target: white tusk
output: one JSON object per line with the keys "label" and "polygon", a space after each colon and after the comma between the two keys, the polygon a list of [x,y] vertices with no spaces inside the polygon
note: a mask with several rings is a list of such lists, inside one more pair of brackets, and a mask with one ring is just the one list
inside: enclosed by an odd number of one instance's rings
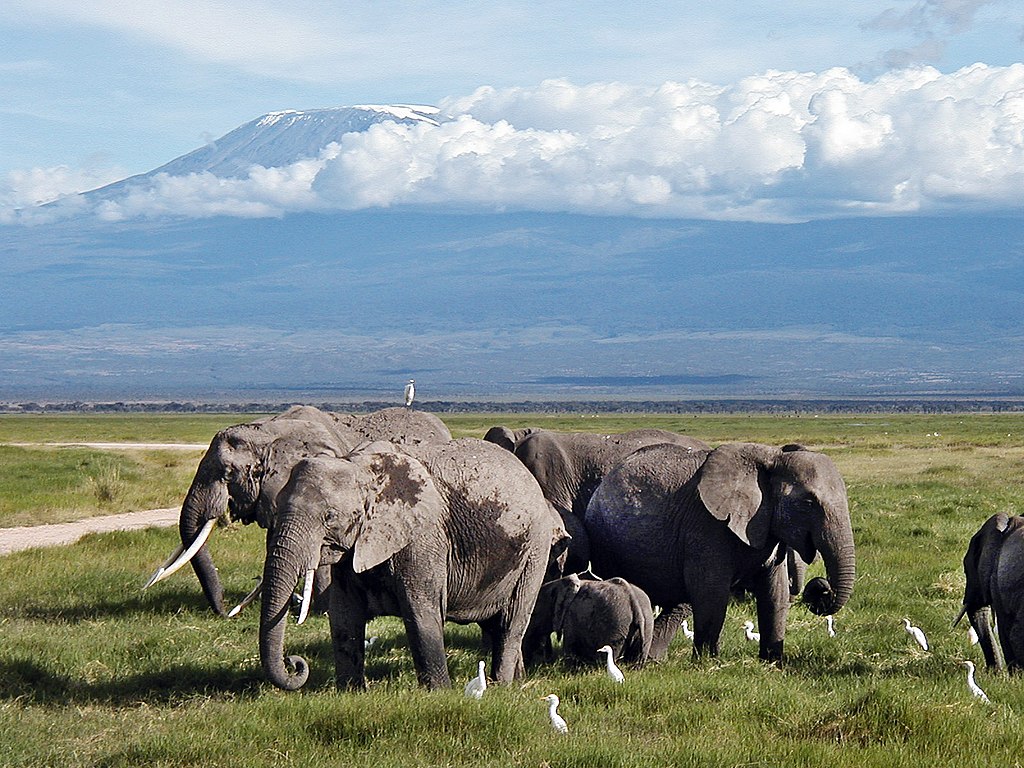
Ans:
{"label": "white tusk", "polygon": [[180,555],[184,549],[184,545],[179,545],[167,559],[151,576],[142,589],[146,589],[157,581],[165,571],[167,567],[173,563]]}
{"label": "white tusk", "polygon": [[297,624],[302,624],[308,616],[312,594],[315,569],[310,569],[306,571],[300,609]]}
{"label": "white tusk", "polygon": [[256,585],[251,592],[244,597],[242,601],[228,612],[227,617],[232,618],[239,614],[242,610],[256,599],[260,594],[262,587],[262,577],[258,577]]}
{"label": "white tusk", "polygon": [[150,586],[170,576],[190,561],[195,554],[206,542],[211,534],[213,529],[216,524],[216,519],[211,519],[206,522],[193,541],[186,550],[179,555],[175,562],[163,569],[159,569],[150,582],[146,586]]}

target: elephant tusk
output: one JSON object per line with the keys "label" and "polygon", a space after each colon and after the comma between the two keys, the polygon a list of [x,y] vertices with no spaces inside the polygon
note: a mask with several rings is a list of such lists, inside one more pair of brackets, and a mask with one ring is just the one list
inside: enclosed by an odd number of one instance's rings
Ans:
{"label": "elephant tusk", "polygon": [[239,614],[244,608],[250,604],[260,595],[263,581],[262,577],[258,577],[256,585],[251,592],[246,595],[241,602],[229,611],[227,615],[228,618],[232,618]]}
{"label": "elephant tusk", "polygon": [[314,579],[315,569],[309,569],[306,572],[297,624],[302,624],[308,616],[311,601]]}
{"label": "elephant tusk", "polygon": [[216,519],[211,519],[206,522],[193,541],[185,551],[179,554],[175,561],[166,567],[158,569],[146,586],[150,586],[170,576],[190,561],[193,557],[209,538],[216,523]]}
{"label": "elephant tusk", "polygon": [[167,567],[173,563],[180,555],[184,549],[184,545],[179,545],[174,551],[156,571],[151,576],[142,589],[146,589],[157,581],[165,571]]}
{"label": "elephant tusk", "polygon": [[967,606],[963,605],[959,613],[955,619],[952,623],[951,627],[955,628],[960,622],[967,613]]}

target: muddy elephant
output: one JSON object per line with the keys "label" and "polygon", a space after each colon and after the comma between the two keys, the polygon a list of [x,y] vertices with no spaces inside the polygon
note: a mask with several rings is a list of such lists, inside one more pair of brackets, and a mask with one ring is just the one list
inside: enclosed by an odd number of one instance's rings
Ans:
{"label": "muddy elephant", "polygon": [[583,571],[589,567],[589,536],[582,522],[584,513],[591,496],[606,473],[623,458],[642,446],[660,443],[673,443],[690,450],[707,450],[708,445],[698,439],[659,429],[642,429],[619,434],[606,435],[584,432],[561,432],[539,429],[525,433],[516,441],[514,453],[536,478],[546,496],[562,516],[565,526],[572,538],[569,546],[566,568],[569,572]]}
{"label": "muddy elephant", "polygon": [[553,658],[551,634],[561,637],[563,654],[572,663],[593,664],[597,662],[596,650],[605,645],[612,647],[615,658],[634,664],[642,664],[647,660],[653,635],[654,618],[650,600],[642,590],[620,578],[601,580],[585,573],[574,574],[545,583],[541,588],[529,627],[523,642],[523,656],[528,667]]}
{"label": "muddy elephant", "polygon": [[[492,642],[491,676],[500,683],[512,680],[521,664],[521,644],[542,581],[557,523],[533,478],[510,453],[479,439],[467,438],[448,442],[410,446],[371,445],[342,458],[311,458],[299,462],[281,493],[276,524],[268,534],[260,628],[260,661],[271,683],[288,691],[303,686],[309,671],[302,657],[284,655],[285,624],[293,591],[304,574],[308,585],[312,571],[324,563],[332,567],[329,615],[338,687],[364,687],[365,623],[379,615],[402,617],[419,682],[428,688],[450,687],[443,635],[443,622],[479,623]],[[308,587],[303,590],[303,605],[308,602]]]}
{"label": "muddy elephant", "polygon": [[[855,576],[855,549],[845,484],[835,464],[824,454],[803,449],[788,449],[752,443],[731,443],[709,451],[693,451],[677,445],[654,445],[635,451],[606,476],[594,494],[585,514],[594,572],[603,577],[620,576],[642,588],[658,606],[669,607],[668,616],[681,605],[692,605],[694,624],[694,654],[717,655],[731,590],[738,587],[752,591],[756,599],[761,659],[776,660],[782,657],[786,618],[790,601],[785,548],[790,547],[807,563],[819,552],[823,559],[828,579],[814,578],[804,590],[804,601],[815,614],[826,615],[839,611],[851,597]],[[667,622],[657,626],[651,653],[654,658],[663,655],[677,627]]]}
{"label": "muddy elephant", "polygon": [[[294,406],[282,414],[248,423],[228,427],[216,433],[200,463],[183,503],[179,520],[181,544],[147,582],[148,587],[168,577],[190,561],[209,604],[218,615],[225,615],[223,588],[206,543],[218,519],[227,512],[232,520],[271,527],[276,516],[278,494],[287,481],[294,466],[303,458],[321,455],[342,456],[364,441],[378,439],[416,443],[425,441],[450,439],[450,434],[442,421],[432,414],[404,408],[390,408],[360,416],[323,411],[311,406]],[[329,579],[321,578],[317,591],[321,597],[329,584]],[[255,590],[246,600],[257,596]]]}
{"label": "muddy elephant", "polygon": [[988,667],[995,670],[1015,672],[1024,667],[1024,517],[999,513],[989,518],[972,537],[963,561],[966,583],[962,609],[954,625],[966,614],[976,633]]}

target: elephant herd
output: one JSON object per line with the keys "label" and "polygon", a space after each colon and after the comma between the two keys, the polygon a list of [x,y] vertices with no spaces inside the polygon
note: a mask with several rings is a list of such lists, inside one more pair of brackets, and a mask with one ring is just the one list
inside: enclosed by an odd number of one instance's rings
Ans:
{"label": "elephant herd", "polygon": [[[854,544],[845,484],[828,456],[801,447],[732,442],[713,448],[699,440],[659,429],[614,435],[492,428],[483,439],[454,439],[439,418],[406,406],[355,417],[298,405],[282,414],[218,431],[201,461],[182,506],[179,527],[181,545],[150,578],[147,588],[191,563],[212,610],[229,616],[260,597],[259,653],[265,675],[276,686],[290,690],[303,686],[309,673],[305,659],[284,652],[286,619],[295,610],[301,623],[311,611],[328,613],[338,687],[365,687],[365,627],[377,615],[402,617],[419,683],[430,688],[450,687],[442,630],[446,621],[478,624],[491,653],[491,679],[507,683],[552,653],[551,633],[559,633],[566,657],[593,663],[597,648],[609,644],[617,658],[636,663],[663,656],[682,621],[693,613],[695,654],[717,655],[728,603],[735,590],[750,591],[755,597],[762,660],[781,659],[791,592],[799,591],[804,565],[820,555],[827,572],[804,587],[802,600],[816,615],[833,615],[851,598],[855,574]],[[268,529],[262,580],[252,594],[230,611],[206,542],[223,517]],[[972,622],[982,626],[981,607],[964,600]]]}

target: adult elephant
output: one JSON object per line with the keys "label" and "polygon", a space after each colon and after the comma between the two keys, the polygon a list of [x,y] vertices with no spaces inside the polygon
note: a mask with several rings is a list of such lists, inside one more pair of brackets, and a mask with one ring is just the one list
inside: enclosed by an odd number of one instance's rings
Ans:
{"label": "adult elephant", "polygon": [[597,662],[596,650],[605,645],[612,646],[615,657],[629,663],[642,664],[647,660],[653,635],[654,616],[650,600],[642,590],[619,577],[602,580],[586,574],[573,574],[547,582],[541,587],[529,626],[523,642],[523,657],[529,667],[542,659],[549,661],[553,658],[551,639],[553,633],[562,639],[563,654],[572,661],[592,664]]}
{"label": "adult elephant", "polygon": [[268,535],[260,629],[260,657],[265,674],[273,684],[288,691],[303,686],[309,671],[302,657],[284,655],[284,628],[294,588],[305,573],[304,606],[307,602],[311,572],[322,564],[332,564],[332,582],[329,613],[337,684],[341,687],[363,687],[365,623],[377,615],[394,615],[402,617],[420,683],[430,688],[450,686],[443,637],[443,621],[478,622],[492,640],[492,677],[501,683],[512,680],[521,660],[521,643],[540,587],[554,536],[559,536],[546,501],[529,473],[507,452],[481,440],[468,438],[441,444],[395,447],[377,442],[342,459],[316,458],[300,461],[280,496],[278,520]]}
{"label": "adult elephant", "polygon": [[[1000,513],[989,518],[972,537],[963,561],[966,583],[962,610],[953,624],[959,623],[965,613],[977,634],[988,667],[1002,671],[1018,671],[1024,664],[1024,518]],[[995,627],[992,621],[992,610],[995,610]]]}
{"label": "adult elephant", "polygon": [[514,453],[537,479],[545,496],[560,514],[571,537],[565,567],[568,572],[584,571],[589,565],[590,558],[588,533],[582,522],[587,505],[594,491],[607,472],[626,456],[643,446],[660,443],[674,443],[684,450],[705,450],[709,446],[701,440],[661,429],[644,429],[609,435],[584,432],[561,432],[539,429],[522,435],[515,443]]}
{"label": "adult elephant", "polygon": [[[785,547],[791,547],[807,563],[820,552],[829,579],[813,579],[804,590],[804,601],[818,616],[838,612],[851,596],[855,575],[854,542],[844,481],[834,463],[824,454],[797,448],[789,450],[754,443],[732,443],[707,451],[692,451],[676,445],[647,446],[630,455],[606,476],[593,496],[585,515],[595,573],[604,577],[618,575],[642,588],[655,604],[672,608],[685,604],[693,606],[695,654],[717,655],[731,589],[742,586],[755,594],[760,635],[760,657],[769,661],[781,658],[789,598]],[[663,655],[676,627],[664,624],[657,629],[651,656]]]}
{"label": "adult elephant", "polygon": [[[272,527],[277,508],[276,501],[293,468],[301,459],[319,455],[342,456],[366,440],[386,439],[399,443],[449,440],[451,436],[444,424],[435,415],[405,408],[389,408],[362,416],[332,413],[309,406],[294,406],[283,413],[267,418],[226,428],[216,434],[202,459],[183,503],[179,520],[181,544],[147,582],[148,587],[170,576],[190,561],[209,604],[217,615],[225,615],[223,588],[206,543],[217,521],[227,511],[231,519],[247,524],[256,522],[263,527]],[[330,580],[322,577],[317,592],[323,594]]]}

